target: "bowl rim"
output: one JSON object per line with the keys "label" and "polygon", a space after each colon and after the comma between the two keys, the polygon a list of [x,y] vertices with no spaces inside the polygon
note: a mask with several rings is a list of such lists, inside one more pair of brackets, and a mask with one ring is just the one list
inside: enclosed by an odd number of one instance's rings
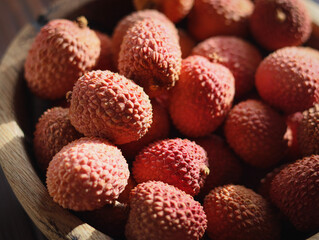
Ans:
{"label": "bowl rim", "polygon": [[[14,96],[18,78],[23,68],[25,59],[33,39],[40,28],[41,24],[41,17],[50,20],[64,17],[73,11],[95,0],[58,0],[49,7],[45,14],[41,15],[37,21],[28,24],[23,27],[16,36],[3,56],[0,65],[0,96],[2,96],[0,103],[0,164],[7,179],[14,193],[26,212],[36,225],[48,239],[70,239],[111,240],[112,238],[97,230],[54,202],[32,165],[25,147],[25,136],[17,121],[16,116],[14,102]],[[309,0],[304,1],[311,15],[315,27],[319,28],[319,5]],[[319,238],[319,233],[318,233],[307,239],[314,240]],[[319,39],[319,29],[316,38]]]}

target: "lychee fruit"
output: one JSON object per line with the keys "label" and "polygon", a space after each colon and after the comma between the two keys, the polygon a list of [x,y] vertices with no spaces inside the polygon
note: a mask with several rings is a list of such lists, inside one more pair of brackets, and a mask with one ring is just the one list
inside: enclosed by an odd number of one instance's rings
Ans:
{"label": "lychee fruit", "polygon": [[247,93],[254,87],[255,75],[256,70],[258,66],[262,60],[262,57],[259,51],[256,47],[244,40],[237,37],[229,36],[220,36],[216,37],[212,37],[198,44],[192,51],[192,55],[200,55],[208,58],[211,62],[216,63],[222,64],[230,70],[234,76],[235,80],[235,96],[236,98],[244,96]]}
{"label": "lychee fruit", "polygon": [[154,100],[151,101],[152,104],[153,114],[153,121],[148,131],[143,137],[136,141],[121,145],[117,146],[122,150],[123,155],[125,156],[127,160],[130,159],[134,159],[135,157],[142,148],[146,146],[150,143],[155,141],[156,140],[167,138],[169,134],[170,128],[170,121],[168,112],[165,107],[161,104]]}
{"label": "lychee fruit", "polygon": [[297,137],[298,128],[303,118],[303,114],[300,112],[296,112],[292,114],[291,114],[286,117],[287,130],[284,137],[287,139],[288,143],[288,158],[296,160],[297,159],[301,156],[300,149],[298,142]]}
{"label": "lychee fruit", "polygon": [[302,111],[312,106],[316,103],[319,103],[319,59],[315,58],[309,51],[302,47],[287,47],[278,50],[271,54],[262,61],[257,70],[256,75],[256,86],[259,93],[262,98],[271,105],[287,113],[293,113],[298,111]]}
{"label": "lychee fruit", "polygon": [[118,198],[120,194],[125,189],[130,174],[127,163],[119,149],[104,139],[83,137],[70,143],[61,149],[53,158],[48,167],[46,182],[49,193],[53,200],[63,207],[77,211],[82,211],[99,209],[108,203],[112,203]]}
{"label": "lychee fruit", "polygon": [[319,104],[316,104],[316,105],[307,110],[306,110],[302,113],[302,117],[298,127],[297,130],[297,142],[299,146],[300,153],[304,156],[308,156],[312,154],[319,154]]}
{"label": "lychee fruit", "polygon": [[252,34],[259,44],[269,50],[274,50],[288,46],[297,46],[303,44],[309,37],[311,33],[311,18],[302,0],[256,0],[254,10],[250,18],[250,26]]}
{"label": "lychee fruit", "polygon": [[232,35],[244,37],[244,36],[248,35],[249,29],[249,18],[253,11],[254,4],[249,0],[195,0],[193,8],[188,18],[188,28],[190,33],[198,40],[203,40],[208,38],[212,36],[221,35]]}
{"label": "lychee fruit", "polygon": [[39,119],[36,125],[35,129],[33,142],[34,150],[38,165],[43,173],[45,173],[48,166],[54,155],[60,151],[64,146],[73,141],[83,136],[72,126],[68,114],[70,109],[59,107],[55,107],[45,111]]}
{"label": "lychee fruit", "polygon": [[319,230],[319,210],[318,206],[319,192],[319,155],[311,155],[288,165],[285,167],[276,175],[271,183],[270,192],[270,196],[272,201],[297,229],[301,231]]}
{"label": "lychee fruit", "polygon": [[194,2],[194,0],[134,0],[133,2],[136,9],[139,10],[148,9],[146,8],[156,9],[163,13],[173,22],[177,22],[184,18],[190,11],[193,6]]}
{"label": "lychee fruit", "polygon": [[120,52],[118,65],[119,73],[131,79],[144,88],[145,92],[151,97],[156,97],[166,92],[174,86],[179,77],[181,66],[181,51],[178,39],[178,36],[172,33],[167,25],[160,20],[156,19],[145,19],[135,23],[130,29],[128,29],[122,43]]}
{"label": "lychee fruit", "polygon": [[280,161],[284,157],[287,147],[287,141],[283,138],[286,131],[286,125],[283,117],[278,113],[266,104],[260,101],[254,100],[246,100],[236,105],[229,113],[225,122],[224,130],[227,141],[233,149],[244,161],[253,166],[261,168],[266,168],[274,165]]}
{"label": "lychee fruit", "polygon": [[121,19],[115,27],[112,37],[112,43],[113,61],[117,68],[118,62],[118,58],[122,42],[125,35],[128,29],[132,27],[136,22],[145,19],[156,19],[160,20],[163,24],[165,24],[169,27],[171,32],[177,36],[177,31],[173,23],[163,14],[156,10],[152,10],[146,9],[148,10],[137,11],[132,13]]}
{"label": "lychee fruit", "polygon": [[95,31],[95,32],[99,39],[101,44],[101,49],[99,57],[95,66],[94,67],[95,70],[106,70],[115,71],[116,67],[115,67],[113,62],[112,45],[112,41],[110,37],[108,35],[98,31]]}
{"label": "lychee fruit", "polygon": [[146,134],[152,122],[152,106],[149,98],[145,93],[142,88],[137,85],[132,81],[116,73],[108,71],[102,71],[98,70],[89,72],[83,75],[76,83],[73,89],[71,100],[69,115],[72,125],[80,132],[87,136],[92,136],[106,138],[117,144],[122,144],[137,140]]}
{"label": "lychee fruit", "polygon": [[224,120],[231,107],[235,92],[235,82],[232,73],[225,67],[219,64],[209,62],[209,60],[201,56],[191,56],[183,60],[180,78],[176,85],[172,90],[171,93],[169,106],[170,114],[174,124],[180,132],[190,137],[197,137],[206,135],[215,130]]}
{"label": "lychee fruit", "polygon": [[280,239],[280,228],[279,223],[273,211],[267,201],[261,196],[252,190],[240,185],[226,185],[224,186],[216,187],[205,197],[204,204],[204,210],[207,216],[208,224],[207,231],[208,235],[211,239],[222,240],[226,239],[249,240],[259,239],[262,240],[269,240]]}
{"label": "lychee fruit", "polygon": [[181,48],[182,56],[183,59],[187,57],[191,54],[192,50],[196,44],[195,40],[184,30],[182,29],[178,29],[179,41],[179,43]]}
{"label": "lychee fruit", "polygon": [[175,186],[193,196],[199,193],[200,188],[202,187],[206,178],[209,173],[208,162],[207,156],[205,150],[194,142],[187,139],[175,138],[177,139],[172,139],[160,140],[151,144],[143,149],[136,157],[136,159],[133,163],[132,171],[133,176],[137,183],[145,182],[150,180],[161,181]]}
{"label": "lychee fruit", "polygon": [[36,37],[27,56],[25,64],[25,76],[28,86],[32,93],[42,98],[51,99],[56,99],[64,97],[67,92],[71,90],[74,84],[80,76],[94,67],[100,54],[100,40],[94,32],[87,27],[82,17],[78,22],[74,22],[64,19],[60,19],[52,20],[42,28]]}
{"label": "lychee fruit", "polygon": [[204,235],[207,225],[206,216],[200,203],[194,200],[192,196],[177,188],[168,184],[158,181],[147,181],[149,182],[142,183],[132,190],[130,198],[130,211],[125,233],[128,240],[146,240],[150,239],[155,240],[174,240],[178,239],[193,240],[199,240]]}
{"label": "lychee fruit", "polygon": [[206,150],[208,158],[208,162],[210,173],[207,177],[204,185],[200,191],[200,196],[205,196],[214,188],[226,184],[233,183],[237,183],[240,181],[242,174],[242,167],[240,161],[236,155],[234,154],[232,150],[228,145],[225,140],[220,137],[216,135],[211,134],[211,135],[204,137],[196,139],[195,142],[201,146]]}

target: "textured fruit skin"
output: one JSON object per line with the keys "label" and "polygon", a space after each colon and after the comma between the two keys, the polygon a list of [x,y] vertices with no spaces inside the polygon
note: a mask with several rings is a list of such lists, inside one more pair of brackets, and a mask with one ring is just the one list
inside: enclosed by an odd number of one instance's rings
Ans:
{"label": "textured fruit skin", "polygon": [[119,22],[116,26],[113,33],[112,38],[112,49],[114,62],[117,68],[118,62],[118,58],[122,42],[125,35],[128,29],[132,27],[136,22],[145,19],[159,19],[162,23],[167,25],[171,30],[171,32],[176,34],[177,36],[177,31],[173,23],[163,14],[156,10],[144,10],[140,11],[137,11],[130,14],[125,17],[121,20]]}
{"label": "textured fruit skin", "polygon": [[160,140],[149,145],[142,150],[136,157],[136,159],[133,163],[132,172],[133,176],[137,183],[145,182],[151,180],[164,182],[175,186],[193,196],[197,194],[203,185],[206,178],[209,173],[208,168],[208,161],[206,151],[194,142],[187,139],[175,138],[177,139],[172,139]]}
{"label": "textured fruit skin", "polygon": [[135,23],[131,28],[127,30],[126,35],[124,36],[119,55],[119,60],[118,65],[119,73],[133,80],[144,88],[145,92],[151,97],[156,97],[166,92],[175,85],[176,81],[178,80],[181,68],[181,50],[179,44],[179,40],[177,35],[172,33],[169,27],[159,19],[145,19]]}
{"label": "textured fruit skin", "polygon": [[220,137],[212,134],[202,138],[195,139],[196,143],[203,147],[207,152],[209,169],[210,169],[210,173],[207,177],[204,185],[200,191],[200,196],[205,196],[214,188],[226,184],[233,183],[237,183],[240,181],[242,174],[242,168],[241,164],[239,160],[228,145],[225,140]]}
{"label": "textured fruit skin", "polygon": [[319,155],[311,155],[288,165],[281,170],[274,178],[271,184],[270,191],[270,196],[272,201],[280,210],[285,215],[286,215],[293,225],[300,231],[306,231],[317,230],[319,227],[319,210],[318,206],[319,192]]}
{"label": "textured fruit skin", "polygon": [[311,33],[311,19],[302,0],[257,0],[255,3],[255,7],[250,19],[250,28],[253,35],[257,42],[267,49],[270,50],[274,50],[288,46],[298,46],[304,43],[309,37]]}
{"label": "textured fruit skin", "polygon": [[204,210],[207,216],[208,224],[207,231],[208,235],[211,239],[222,240],[226,239],[247,240],[253,240],[257,239],[268,240],[280,239],[280,226],[268,202],[252,190],[239,185],[224,185],[226,186],[215,187],[206,197],[204,201]]}
{"label": "textured fruit skin", "polygon": [[280,49],[271,54],[262,61],[257,70],[256,75],[256,86],[259,93],[262,98],[271,105],[287,113],[292,113],[305,110],[317,103],[319,103],[319,57],[318,59],[314,57],[304,47],[285,47],[287,48]]}
{"label": "textured fruit skin", "polygon": [[309,109],[304,111],[301,116],[303,116],[297,129],[297,143],[298,141],[300,151],[303,156],[308,156],[312,154],[319,154],[319,104],[316,104],[316,105]]}
{"label": "textured fruit skin", "polygon": [[194,200],[193,197],[175,187],[159,181],[147,181],[149,182],[139,184],[136,188],[132,190],[130,198],[130,208],[131,208],[125,234],[128,240],[146,240],[150,239],[155,240],[174,240],[178,239],[197,240],[203,236],[207,226],[206,216],[200,203]]}
{"label": "textured fruit skin", "polygon": [[95,32],[99,39],[101,44],[101,49],[99,57],[95,66],[94,65],[94,70],[106,70],[115,71],[116,69],[113,62],[112,45],[112,41],[110,37],[106,34],[102,33],[98,31],[95,31]]}
{"label": "textured fruit skin", "polygon": [[288,140],[288,158],[295,160],[301,157],[300,149],[297,137],[298,129],[299,126],[303,118],[303,114],[300,112],[296,112],[292,114],[291,114],[286,117],[287,130],[284,137]]}
{"label": "textured fruit skin", "polygon": [[133,2],[135,7],[137,10],[141,10],[146,8],[150,8],[159,10],[159,11],[164,13],[171,21],[175,23],[179,21],[185,17],[190,11],[193,6],[194,2],[194,0],[134,0]]}
{"label": "textured fruit skin", "polygon": [[192,51],[192,55],[200,55],[208,58],[211,62],[216,63],[222,64],[230,70],[234,76],[235,80],[235,96],[236,98],[244,96],[247,93],[254,87],[255,75],[258,66],[262,60],[262,56],[256,47],[244,40],[237,37],[227,36],[220,36],[216,37],[212,37],[198,44]]}
{"label": "textured fruit skin", "polygon": [[196,44],[195,40],[184,30],[182,29],[178,29],[179,41],[179,43],[181,48],[182,56],[183,59],[187,57],[191,54],[192,50]]}
{"label": "textured fruit skin", "polygon": [[238,104],[231,110],[226,119],[224,128],[225,136],[229,144],[233,149],[244,161],[253,166],[261,168],[266,168],[274,165],[280,161],[283,158],[287,148],[287,141],[283,138],[286,131],[286,127],[284,119],[282,116],[266,104],[260,101],[254,100],[246,100]]}
{"label": "textured fruit skin", "polygon": [[114,202],[125,188],[130,174],[127,163],[119,149],[104,139],[84,137],[74,141],[62,148],[53,158],[48,167],[46,182],[49,193],[53,200],[63,207],[77,211],[93,210],[100,208],[106,204]]}
{"label": "textured fruit skin", "polygon": [[55,107],[45,111],[39,119],[36,125],[34,135],[33,144],[34,150],[36,157],[38,166],[40,167],[41,171],[45,173],[50,162],[55,154],[59,152],[64,146],[73,141],[83,136],[72,126],[68,114],[70,109],[59,107]]}
{"label": "textured fruit skin", "polygon": [[145,93],[142,88],[137,85],[132,81],[116,73],[108,71],[98,71],[89,72],[82,76],[76,83],[73,89],[69,115],[72,125],[80,132],[87,136],[93,136],[106,138],[117,144],[124,144],[138,139],[145,135],[152,123],[152,107],[149,98]]}
{"label": "textured fruit skin", "polygon": [[100,53],[100,41],[94,32],[87,27],[79,27],[77,23],[62,19],[57,19],[51,21],[43,27],[37,35],[26,58],[25,67],[25,78],[32,93],[42,98],[51,99],[56,99],[64,97],[67,92],[71,90],[77,79],[87,71],[91,70],[95,65]]}
{"label": "textured fruit skin", "polygon": [[169,134],[170,128],[170,121],[168,112],[166,108],[161,104],[154,100],[151,101],[152,104],[153,114],[153,121],[148,131],[143,137],[136,141],[131,142],[126,144],[120,145],[119,146],[127,160],[130,159],[135,159],[135,157],[142,148],[146,146],[150,143],[155,141],[156,140],[167,138]]}
{"label": "textured fruit skin", "polygon": [[254,5],[250,0],[240,0],[242,1],[234,0],[195,0],[194,6],[188,18],[188,27],[189,31],[196,39],[201,41],[212,36],[220,35],[224,35],[247,36],[249,29],[249,23],[248,19],[252,13]]}
{"label": "textured fruit skin", "polygon": [[180,132],[190,137],[198,137],[206,135],[214,130],[222,123],[231,107],[235,92],[234,78],[230,71],[225,67],[219,64],[212,63],[202,56],[191,56],[183,60],[180,78],[176,85],[171,92],[169,111],[174,124]]}

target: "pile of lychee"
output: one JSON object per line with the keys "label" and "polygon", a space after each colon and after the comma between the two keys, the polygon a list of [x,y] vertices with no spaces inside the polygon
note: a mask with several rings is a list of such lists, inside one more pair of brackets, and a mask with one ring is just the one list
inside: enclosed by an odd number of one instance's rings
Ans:
{"label": "pile of lychee", "polygon": [[319,231],[319,147],[319,51],[303,45],[311,35],[311,20],[302,0],[187,0],[134,0],[136,11],[119,21],[111,37],[89,28],[86,18],[80,17],[75,21],[56,19],[47,23],[36,36],[25,62],[25,78],[32,93],[40,98],[52,100],[64,98],[67,103],[49,109],[39,118],[34,135],[34,150],[39,168],[46,174],[46,186],[54,201],[63,207],[72,210],[86,221],[109,235],[134,240],[176,240],[208,238],[213,239],[279,239],[286,235],[283,224],[309,236]]}

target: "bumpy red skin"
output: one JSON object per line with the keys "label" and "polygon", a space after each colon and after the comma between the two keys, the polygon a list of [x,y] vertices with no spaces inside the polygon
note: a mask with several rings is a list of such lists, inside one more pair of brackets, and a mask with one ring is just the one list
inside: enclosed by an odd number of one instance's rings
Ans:
{"label": "bumpy red skin", "polygon": [[135,23],[126,33],[123,39],[120,52],[118,65],[119,73],[134,81],[144,88],[145,92],[151,97],[159,96],[167,91],[174,86],[179,77],[181,66],[181,51],[177,35],[173,34],[168,26],[160,20],[156,19],[145,19]]}
{"label": "bumpy red skin", "polygon": [[116,73],[108,71],[91,71],[82,76],[76,83],[73,89],[69,115],[72,125],[80,132],[87,136],[93,136],[106,138],[117,144],[122,144],[137,140],[146,134],[152,122],[152,106],[148,96],[145,93],[142,88],[137,85],[132,81]]}
{"label": "bumpy red skin", "polygon": [[259,93],[262,98],[271,105],[287,113],[293,113],[299,111],[304,111],[319,102],[319,58],[313,57],[304,47],[285,47],[287,48],[280,49],[271,54],[262,61],[257,70],[256,75],[256,86]]}
{"label": "bumpy red skin", "polygon": [[250,18],[250,28],[253,35],[257,42],[267,49],[270,50],[274,50],[288,46],[298,46],[304,43],[309,37],[311,33],[311,18],[302,0],[257,0],[255,3],[255,7],[253,13]]}
{"label": "bumpy red skin", "polygon": [[156,140],[167,138],[169,134],[170,128],[170,121],[169,117],[168,112],[165,107],[161,104],[154,100],[150,103],[152,103],[153,115],[153,121],[148,131],[143,137],[136,141],[121,145],[118,146],[122,151],[127,160],[130,159],[130,160],[135,159],[135,157],[142,148],[146,146],[150,143],[155,141]]}
{"label": "bumpy red skin", "polygon": [[299,145],[300,153],[301,151],[302,156],[308,156],[312,154],[319,154],[319,124],[318,126],[319,118],[319,104],[316,104],[316,105],[302,113],[302,118],[297,129],[297,141]]}
{"label": "bumpy red skin", "polygon": [[156,9],[164,13],[171,21],[175,23],[179,21],[185,17],[190,11],[193,6],[194,2],[194,0],[134,0],[134,5],[137,10],[141,10],[147,8],[151,8]]}
{"label": "bumpy red skin", "polygon": [[195,139],[195,142],[201,146],[206,150],[208,158],[210,173],[207,177],[204,185],[200,191],[200,196],[205,196],[214,188],[221,185],[232,183],[237,183],[240,181],[242,174],[242,166],[237,156],[233,152],[226,142],[220,137],[216,135],[211,135],[201,138]]}
{"label": "bumpy red skin", "polygon": [[136,157],[136,159],[133,163],[132,172],[133,176],[137,183],[145,182],[151,180],[164,182],[175,186],[193,196],[199,192],[208,174],[208,159],[205,150],[194,142],[187,139],[181,139],[177,138],[175,139],[160,140],[144,148]]}
{"label": "bumpy red skin", "polygon": [[125,188],[130,174],[127,163],[119,149],[104,139],[94,138],[88,138],[84,137],[74,141],[62,148],[54,157],[50,163],[48,168],[46,181],[48,190],[54,201],[63,207],[77,211],[93,210],[100,208],[106,204],[114,202]]}
{"label": "bumpy red skin", "polygon": [[25,76],[28,86],[33,93],[41,98],[52,99],[56,99],[64,97],[67,92],[71,90],[74,84],[80,76],[94,67],[100,53],[100,41],[94,32],[87,27],[80,28],[77,23],[62,19],[57,19],[51,21],[40,30],[33,43],[26,59],[25,66]]}
{"label": "bumpy red skin", "polygon": [[125,234],[128,240],[164,240],[174,240],[178,239],[193,240],[199,240],[204,235],[207,225],[206,216],[200,203],[194,200],[193,197],[173,186],[157,181],[150,181],[148,182],[139,184],[136,188],[132,190],[130,200],[130,211]]}
{"label": "bumpy red skin", "polygon": [[280,226],[268,202],[261,196],[250,189],[237,185],[225,185],[213,189],[206,197],[204,201],[204,209],[207,216],[208,224],[207,231],[208,235],[211,239],[222,240],[230,239],[247,240],[253,240],[257,239],[266,240],[271,240],[280,239]]}
{"label": "bumpy red skin", "polygon": [[113,62],[112,45],[112,41],[110,37],[106,34],[102,33],[98,31],[95,31],[95,32],[99,39],[101,44],[101,49],[99,57],[95,66],[94,65],[94,70],[105,70],[116,71],[116,68]]}
{"label": "bumpy red skin", "polygon": [[226,138],[229,144],[233,149],[244,161],[253,166],[261,168],[266,168],[274,165],[280,161],[284,156],[287,149],[287,141],[283,138],[286,131],[286,125],[283,117],[278,113],[266,104],[260,101],[254,100],[246,100],[236,105],[229,113],[225,122],[224,130]]}
{"label": "bumpy red skin", "polygon": [[289,115],[286,118],[287,130],[284,137],[288,140],[288,158],[295,160],[299,158],[301,155],[300,148],[298,142],[297,136],[298,128],[303,118],[303,114],[300,112],[296,112],[296,113]]}
{"label": "bumpy red skin", "polygon": [[70,109],[58,107],[53,108],[48,110],[42,114],[37,123],[35,129],[33,143],[35,153],[37,161],[37,163],[42,171],[45,173],[50,162],[55,154],[61,150],[64,146],[73,141],[83,136],[72,126],[68,114]]}
{"label": "bumpy red skin", "polygon": [[114,63],[117,68],[118,62],[118,58],[122,42],[125,35],[128,29],[132,27],[136,22],[145,19],[158,19],[163,23],[167,25],[171,30],[173,33],[174,31],[177,36],[177,31],[174,25],[165,15],[161,13],[156,10],[144,10],[140,11],[134,12],[128,15],[121,20],[119,22],[116,26],[113,33],[112,38],[112,48]]}
{"label": "bumpy red skin", "polygon": [[183,60],[180,78],[176,85],[172,90],[169,105],[170,114],[174,124],[180,132],[190,137],[198,137],[206,135],[215,130],[224,120],[231,107],[235,91],[235,81],[233,76],[227,68],[219,64],[212,63],[202,56],[191,56]]}
{"label": "bumpy red skin", "polygon": [[217,37],[212,37],[198,44],[192,51],[192,55],[199,55],[203,56],[207,58],[212,62],[222,64],[230,70],[234,76],[235,80],[235,97],[239,98],[243,96],[247,93],[254,87],[255,75],[256,70],[258,66],[262,60],[262,56],[257,48],[248,42],[237,37],[227,36],[219,36]]}
{"label": "bumpy red skin", "polygon": [[196,44],[195,40],[185,31],[182,29],[178,29],[179,41],[181,49],[183,59],[189,56],[191,53],[193,49]]}
{"label": "bumpy red skin", "polygon": [[189,15],[188,22],[188,27],[189,31],[196,39],[201,41],[208,38],[212,36],[221,35],[232,35],[239,36],[243,37],[247,35],[249,30],[249,22],[248,20],[253,11],[254,4],[249,0],[240,0],[242,1],[234,0],[195,0],[194,7]]}
{"label": "bumpy red skin", "polygon": [[286,215],[291,222],[298,230],[305,231],[317,230],[319,227],[319,210],[318,206],[319,192],[319,155],[313,155],[312,156],[304,158],[288,165],[275,176],[271,184],[270,191],[270,195],[271,199],[284,215]]}

